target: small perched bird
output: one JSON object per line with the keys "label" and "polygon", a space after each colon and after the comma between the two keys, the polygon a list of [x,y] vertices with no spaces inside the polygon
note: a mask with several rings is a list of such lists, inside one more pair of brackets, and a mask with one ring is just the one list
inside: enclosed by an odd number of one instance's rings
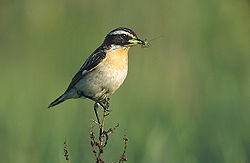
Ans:
{"label": "small perched bird", "polygon": [[83,98],[87,98],[95,101],[95,112],[99,104],[106,110],[108,109],[109,105],[108,101],[110,95],[114,93],[121,85],[124,81],[127,75],[128,67],[128,52],[131,47],[139,44],[142,45],[146,45],[146,42],[139,39],[134,31],[128,28],[120,27],[108,33],[100,47],[97,48],[87,59],[80,69],[73,78],[66,91],[59,97],[48,106],[49,108],[54,106],[68,99]]}

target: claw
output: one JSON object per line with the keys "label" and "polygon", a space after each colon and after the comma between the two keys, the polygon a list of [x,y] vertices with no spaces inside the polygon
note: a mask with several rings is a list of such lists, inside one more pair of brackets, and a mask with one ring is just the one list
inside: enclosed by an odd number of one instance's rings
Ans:
{"label": "claw", "polygon": [[105,101],[103,102],[99,102],[99,104],[103,107],[104,111],[108,111],[109,113],[108,107],[109,109],[109,102]]}
{"label": "claw", "polygon": [[110,110],[109,112],[104,114],[105,117],[110,115],[110,112],[109,114]]}

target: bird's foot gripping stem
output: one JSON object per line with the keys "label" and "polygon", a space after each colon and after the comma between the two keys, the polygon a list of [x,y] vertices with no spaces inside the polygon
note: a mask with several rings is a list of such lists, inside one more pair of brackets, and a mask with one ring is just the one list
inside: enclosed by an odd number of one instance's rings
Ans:
{"label": "bird's foot gripping stem", "polygon": [[109,110],[109,105],[110,107],[109,100],[111,100],[107,97],[105,100],[98,102],[103,108],[104,110],[104,112],[111,112],[111,110]]}

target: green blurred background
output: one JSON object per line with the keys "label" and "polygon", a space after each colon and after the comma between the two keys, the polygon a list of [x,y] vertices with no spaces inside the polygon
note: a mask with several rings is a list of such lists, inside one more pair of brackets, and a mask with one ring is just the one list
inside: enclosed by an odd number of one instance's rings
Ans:
{"label": "green blurred background", "polygon": [[129,59],[129,72],[128,77],[122,86],[111,98],[111,115],[106,122],[106,127],[113,127],[118,121],[121,125],[111,137],[108,145],[105,150],[104,159],[108,162],[116,161],[122,153],[124,129],[129,137],[127,156],[129,162],[158,163],[162,162],[177,163],[210,163],[235,162],[243,163],[250,162],[250,19],[250,2],[246,0],[216,0],[204,1],[192,0],[186,1],[182,0],[128,1],[66,0],[21,0],[1,0],[0,5],[0,107],[0,161],[6,163],[23,163],[66,162],[63,153],[63,141],[67,139],[72,163],[95,162],[90,144],[89,131],[91,119],[95,118],[93,110],[93,102],[88,100],[70,100],[58,106],[51,110],[47,109],[48,104],[62,93],[85,60],[102,42],[106,34],[115,28],[122,26],[131,28],[143,39],[150,39],[160,36],[162,37],[151,42],[152,46],[144,49],[137,47],[130,50]]}

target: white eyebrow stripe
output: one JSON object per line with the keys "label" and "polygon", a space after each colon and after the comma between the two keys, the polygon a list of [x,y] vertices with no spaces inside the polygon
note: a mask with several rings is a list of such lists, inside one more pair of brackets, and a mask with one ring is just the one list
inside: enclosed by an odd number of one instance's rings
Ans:
{"label": "white eyebrow stripe", "polygon": [[117,30],[119,31],[115,31],[108,34],[110,35],[123,34],[129,35],[130,37],[135,38],[135,36],[128,32],[121,30]]}

